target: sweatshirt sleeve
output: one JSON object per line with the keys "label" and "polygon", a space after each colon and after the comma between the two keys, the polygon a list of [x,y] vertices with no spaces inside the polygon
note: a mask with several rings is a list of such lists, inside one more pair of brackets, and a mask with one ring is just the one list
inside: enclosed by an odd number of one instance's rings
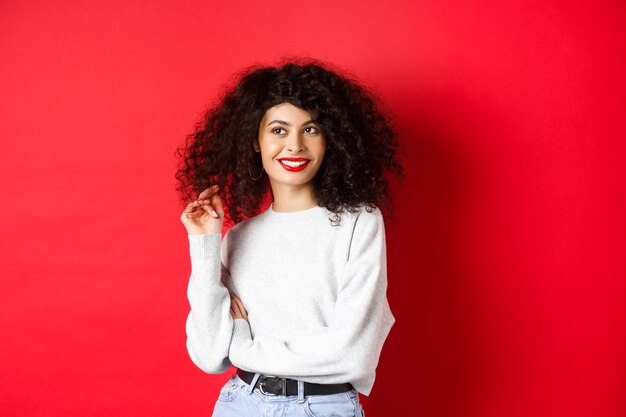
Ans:
{"label": "sweatshirt sleeve", "polygon": [[309,331],[298,332],[280,339],[264,335],[256,335],[252,338],[248,322],[242,319],[235,319],[233,337],[230,350],[230,360],[245,369],[248,363],[263,364],[263,369],[255,369],[259,372],[292,378],[321,377],[315,379],[324,383],[336,383],[351,382],[356,389],[368,396],[374,379],[376,368],[384,341],[395,321],[386,296],[387,285],[385,232],[382,214],[378,208],[372,213],[361,213],[355,223],[348,258],[340,281],[343,283],[337,298],[334,313],[328,326]]}
{"label": "sweatshirt sleeve", "polygon": [[207,373],[213,374],[226,372],[231,364],[228,357],[233,329],[233,322],[230,312],[230,296],[229,291],[225,285],[229,280],[228,272],[221,260],[221,254],[222,236],[220,232],[209,234],[188,234],[190,247],[191,273],[188,285],[187,294],[190,306],[190,311],[186,321],[187,347],[188,353],[193,363],[202,370]]}

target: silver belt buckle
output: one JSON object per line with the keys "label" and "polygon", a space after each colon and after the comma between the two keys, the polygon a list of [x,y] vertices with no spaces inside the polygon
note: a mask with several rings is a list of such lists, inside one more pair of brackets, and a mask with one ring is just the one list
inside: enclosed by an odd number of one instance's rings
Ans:
{"label": "silver belt buckle", "polygon": [[[264,387],[265,379],[273,378],[281,380],[282,378],[276,376],[270,375],[264,375],[259,383],[259,391],[265,395],[272,396],[276,396],[279,394],[275,394],[270,392],[266,392],[264,391]],[[283,395],[286,395],[286,382],[283,378],[282,385]]]}

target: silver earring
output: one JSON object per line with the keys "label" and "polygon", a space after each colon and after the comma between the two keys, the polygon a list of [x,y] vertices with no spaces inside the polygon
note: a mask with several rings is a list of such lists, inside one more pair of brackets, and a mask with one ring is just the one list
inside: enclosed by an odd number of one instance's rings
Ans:
{"label": "silver earring", "polygon": [[251,178],[256,181],[256,180],[260,179],[263,174],[264,170],[263,166],[262,165],[262,169],[258,177],[254,178],[251,173],[250,168],[248,168],[249,172]]}

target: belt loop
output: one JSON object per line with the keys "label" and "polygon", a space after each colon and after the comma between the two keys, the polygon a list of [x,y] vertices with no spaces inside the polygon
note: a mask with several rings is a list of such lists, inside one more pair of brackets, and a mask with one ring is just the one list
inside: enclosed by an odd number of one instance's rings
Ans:
{"label": "belt loop", "polygon": [[255,373],[255,374],[250,384],[247,392],[248,394],[252,394],[253,391],[256,384],[256,383],[261,375],[260,373]]}
{"label": "belt loop", "polygon": [[305,400],[304,391],[304,382],[301,380],[297,380],[298,384],[298,403],[302,404],[303,403],[307,400]]}

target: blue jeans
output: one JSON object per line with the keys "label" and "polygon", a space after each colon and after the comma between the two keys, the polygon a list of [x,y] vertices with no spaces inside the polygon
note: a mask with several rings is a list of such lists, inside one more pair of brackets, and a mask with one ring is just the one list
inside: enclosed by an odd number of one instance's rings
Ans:
{"label": "blue jeans", "polygon": [[222,387],[215,405],[212,417],[271,417],[275,416],[294,417],[366,417],[359,399],[359,393],[354,389],[340,393],[324,395],[310,395],[304,396],[303,381],[298,381],[298,395],[278,395],[274,396],[262,394],[258,388],[252,390],[251,388],[262,374],[256,373],[250,385],[245,382],[235,373]]}

